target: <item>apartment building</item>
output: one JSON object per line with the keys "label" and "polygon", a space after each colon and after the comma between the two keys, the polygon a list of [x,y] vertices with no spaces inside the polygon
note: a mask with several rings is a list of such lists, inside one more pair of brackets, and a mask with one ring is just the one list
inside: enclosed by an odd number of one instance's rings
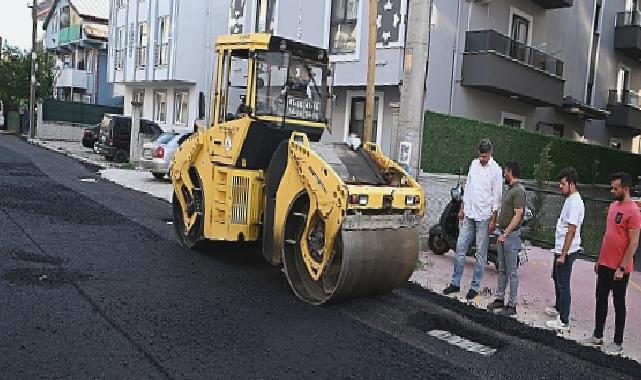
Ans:
{"label": "apartment building", "polygon": [[[349,133],[355,132],[362,136],[365,114],[365,98],[367,74],[367,38],[368,0],[231,0],[228,32],[236,33],[265,32],[322,47],[327,49],[334,67],[333,85],[336,99],[333,112],[331,132],[323,135],[324,141],[345,141]],[[398,105],[400,97],[399,85],[402,81],[403,67],[405,18],[408,0],[382,0],[378,2],[379,26],[377,36],[376,95],[376,111],[374,115],[374,129],[372,135],[385,152],[389,153],[391,138],[398,114]]]}
{"label": "apartment building", "polygon": [[[641,17],[636,0],[427,0],[431,3],[430,20],[424,31],[429,35],[429,60],[425,99],[428,110],[526,129],[564,138],[641,153],[641,118],[638,91],[641,86],[641,48],[636,41],[641,29]],[[324,136],[325,141],[344,141],[351,132],[363,134],[367,64],[368,0],[209,0],[187,1],[113,0],[110,33],[110,79],[126,85],[125,113],[133,98],[144,102],[144,115],[170,127],[193,124],[199,93],[209,94],[211,86],[212,42],[217,34],[267,32],[326,48],[334,67],[334,105],[331,133]],[[386,153],[390,153],[397,125],[405,55],[405,35],[408,0],[379,0],[377,6],[376,105],[373,136]]]}
{"label": "apartment building", "polygon": [[107,82],[107,41],[108,19],[108,0],[55,0],[50,4],[50,8],[43,25],[45,31],[44,42],[44,48],[56,54],[54,91],[53,95],[55,99],[105,105],[119,105],[123,100],[113,96],[113,86]]}
{"label": "apartment building", "polygon": [[198,119],[199,101],[203,98],[208,110],[214,66],[214,44],[216,36],[228,32],[229,1],[197,0],[182,1],[176,0],[111,0],[109,20],[109,81],[123,88],[125,115],[131,115],[132,101],[142,102],[142,117],[156,121],[164,130],[192,130],[196,119]]}
{"label": "apartment building", "polygon": [[427,92],[427,108],[434,111],[527,129],[570,139],[641,153],[639,143],[641,120],[634,117],[640,112],[637,96],[641,71],[634,40],[640,28],[636,0],[486,0],[466,1],[433,0]]}

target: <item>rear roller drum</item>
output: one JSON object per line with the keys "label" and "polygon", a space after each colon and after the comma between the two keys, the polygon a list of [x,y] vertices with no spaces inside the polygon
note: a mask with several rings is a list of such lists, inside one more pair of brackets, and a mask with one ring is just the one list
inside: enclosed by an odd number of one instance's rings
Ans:
{"label": "rear roller drum", "polygon": [[318,305],[346,298],[384,293],[397,288],[407,282],[414,269],[418,255],[418,228],[406,228],[394,230],[362,230],[354,231],[342,230],[336,238],[332,252],[331,260],[318,281],[313,281],[303,258],[301,243],[302,239],[307,239],[311,258],[317,262],[321,262],[323,253],[327,250],[323,247],[324,235],[324,224],[320,221],[315,221],[308,236],[303,236],[304,229],[309,208],[309,200],[304,193],[294,201],[289,211],[284,231],[283,258],[286,275],[295,294],[304,301]]}

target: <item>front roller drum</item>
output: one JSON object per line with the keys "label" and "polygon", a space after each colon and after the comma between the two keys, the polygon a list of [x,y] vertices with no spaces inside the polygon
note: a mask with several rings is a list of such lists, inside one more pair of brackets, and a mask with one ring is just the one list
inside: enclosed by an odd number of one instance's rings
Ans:
{"label": "front roller drum", "polygon": [[314,281],[307,270],[301,252],[300,244],[285,245],[283,259],[287,278],[295,294],[304,301],[317,305],[348,298],[380,294],[396,289],[406,283],[413,272],[418,258],[419,242],[418,227],[389,230],[342,230],[335,240],[333,256],[328,268],[324,271],[319,281]]}

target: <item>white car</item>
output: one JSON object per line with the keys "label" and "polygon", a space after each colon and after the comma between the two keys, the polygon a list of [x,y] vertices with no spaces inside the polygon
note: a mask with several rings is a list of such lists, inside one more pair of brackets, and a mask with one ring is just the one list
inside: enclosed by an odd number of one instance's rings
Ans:
{"label": "white car", "polygon": [[164,132],[154,140],[143,145],[142,156],[140,160],[140,166],[144,169],[149,170],[156,179],[161,179],[168,174],[171,161],[174,153],[182,142],[188,139],[191,133]]}
{"label": "white car", "polygon": [[3,104],[1,100],[0,103],[0,127],[4,128],[5,125],[4,114]]}

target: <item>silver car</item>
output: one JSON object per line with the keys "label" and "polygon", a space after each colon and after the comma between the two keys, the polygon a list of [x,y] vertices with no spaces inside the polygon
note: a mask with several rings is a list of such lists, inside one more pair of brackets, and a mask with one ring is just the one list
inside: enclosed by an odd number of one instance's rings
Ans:
{"label": "silver car", "polygon": [[179,146],[183,142],[188,139],[191,133],[164,132],[154,140],[143,145],[142,156],[140,160],[140,166],[144,169],[150,171],[155,178],[161,179],[168,174],[170,165],[173,155]]}

